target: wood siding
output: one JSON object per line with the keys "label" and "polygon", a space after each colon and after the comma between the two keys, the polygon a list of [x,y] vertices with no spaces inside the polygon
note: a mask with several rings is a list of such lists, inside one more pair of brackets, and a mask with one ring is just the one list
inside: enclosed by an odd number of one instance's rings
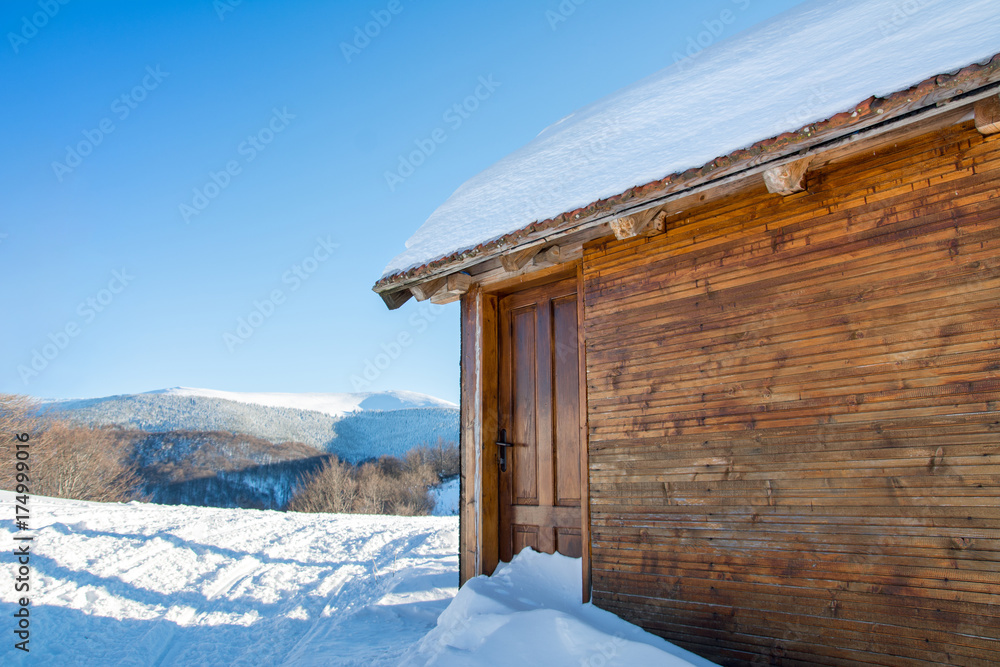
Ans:
{"label": "wood siding", "polygon": [[822,167],[806,176],[807,192],[783,198],[759,188],[668,220],[666,234],[620,242],[610,239],[586,249],[584,270],[593,597],[595,603],[708,658],[727,664],[1000,664],[1000,230],[1000,139],[984,138],[968,123]]}

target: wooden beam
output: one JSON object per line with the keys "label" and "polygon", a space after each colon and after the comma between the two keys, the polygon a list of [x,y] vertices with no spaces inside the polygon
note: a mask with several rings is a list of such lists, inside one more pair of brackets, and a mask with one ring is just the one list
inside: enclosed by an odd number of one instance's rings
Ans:
{"label": "wooden beam", "polygon": [[431,304],[444,305],[459,301],[461,297],[460,295],[452,295],[442,291],[430,298]]}
{"label": "wooden beam", "polygon": [[533,259],[533,265],[538,268],[557,265],[563,262],[561,258],[562,252],[560,246],[553,246],[541,252]]}
{"label": "wooden beam", "polygon": [[578,244],[571,246],[552,246],[541,252],[533,259],[533,265],[537,268],[543,268],[575,261],[582,257],[582,244]]}
{"label": "wooden beam", "polygon": [[516,250],[501,256],[500,261],[506,271],[512,273],[519,271],[527,265],[541,250],[541,246],[538,245],[520,250]]}
{"label": "wooden beam", "polygon": [[399,308],[407,301],[411,298],[412,294],[409,289],[404,289],[391,292],[384,292],[378,293],[390,311],[391,310],[395,310]]}
{"label": "wooden beam", "polygon": [[764,183],[767,187],[767,191],[773,194],[785,196],[792,195],[798,192],[804,192],[806,188],[806,171],[813,159],[811,155],[810,156],[769,169],[764,172]]}
{"label": "wooden beam", "polygon": [[661,210],[653,218],[646,229],[646,235],[649,236],[665,233],[666,229],[666,221],[668,216],[666,212]]}
{"label": "wooden beam", "polygon": [[1000,95],[995,95],[991,97],[977,102],[975,106],[975,120],[978,131],[985,135],[1000,133]]}
{"label": "wooden beam", "polygon": [[438,278],[409,286],[410,289],[417,301],[421,302],[429,299],[443,287],[445,286],[446,278]]}
{"label": "wooden beam", "polygon": [[609,224],[612,231],[618,240],[624,240],[637,237],[641,235],[650,236],[664,232],[666,215],[663,211],[658,212],[654,209],[641,212],[612,220]]}
{"label": "wooden beam", "polygon": [[763,175],[764,181],[770,193],[785,196],[805,191],[805,174],[813,158],[811,156],[792,162],[788,163],[766,170]]}
{"label": "wooden beam", "polygon": [[456,273],[450,275],[445,279],[445,283],[442,288],[435,293],[431,298],[431,302],[435,304],[445,304],[454,302],[458,300],[469,291],[473,283],[473,277],[466,273]]}

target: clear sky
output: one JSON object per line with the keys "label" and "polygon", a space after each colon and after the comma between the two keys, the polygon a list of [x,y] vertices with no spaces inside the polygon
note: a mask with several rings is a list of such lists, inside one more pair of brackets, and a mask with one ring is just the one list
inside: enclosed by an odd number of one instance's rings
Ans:
{"label": "clear sky", "polygon": [[[696,2],[577,0],[478,2],[415,0],[328,1],[310,0],[4,0],[0,7],[0,115],[0,356],[0,392],[48,397],[85,397],[138,392],[180,385],[236,391],[318,392],[412,390],[458,401],[458,307],[411,303],[390,313],[370,288],[413,231],[465,180],[532,139],[541,130],[577,109],[673,63],[677,57],[730,36],[798,4],[798,0],[716,0]],[[412,173],[399,162],[440,128],[446,138]],[[478,90],[482,99],[473,111],[454,109]]]}

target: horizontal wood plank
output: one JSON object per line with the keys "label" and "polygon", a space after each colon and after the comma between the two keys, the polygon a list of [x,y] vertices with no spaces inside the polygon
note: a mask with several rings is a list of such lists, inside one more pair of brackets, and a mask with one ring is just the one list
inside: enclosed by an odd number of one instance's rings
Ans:
{"label": "horizontal wood plank", "polygon": [[1000,195],[1000,137],[980,135],[972,121],[809,169],[808,192],[778,198],[761,187],[668,216],[663,235],[593,241],[585,247],[583,264],[594,602],[689,649],[725,664],[802,664],[983,665],[1000,663]]}

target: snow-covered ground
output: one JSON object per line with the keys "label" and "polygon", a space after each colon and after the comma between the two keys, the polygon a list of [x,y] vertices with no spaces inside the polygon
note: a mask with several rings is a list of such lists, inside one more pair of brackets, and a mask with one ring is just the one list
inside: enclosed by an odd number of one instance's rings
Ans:
{"label": "snow-covered ground", "polygon": [[[0,591],[0,630],[7,638],[0,647],[0,665],[251,665],[533,665],[670,665],[709,664],[592,606],[579,604],[580,561],[526,552],[491,578],[479,577],[457,593],[457,518],[303,514],[140,504],[103,504],[36,497],[30,505],[34,539],[31,552],[30,655],[14,649],[13,614],[18,607],[13,586],[13,525],[3,521],[4,568],[9,578]],[[13,493],[0,491],[0,506],[13,517]]]}
{"label": "snow-covered ground", "polygon": [[[140,504],[103,504],[33,497],[30,525],[37,530],[32,552],[31,654],[25,655],[6,639],[0,646],[0,665],[245,665],[256,667],[279,665],[394,665],[433,625],[457,591],[457,518],[303,514]],[[16,599],[9,575],[0,592],[0,631],[10,640]],[[3,521],[4,553],[14,545],[12,521]],[[4,515],[14,517],[12,493],[0,492]],[[0,558],[8,575],[12,558]]]}
{"label": "snow-covered ground", "polygon": [[460,495],[460,477],[454,477],[430,489],[431,498],[434,502],[434,508],[432,512],[433,516],[452,516],[458,514]]}

